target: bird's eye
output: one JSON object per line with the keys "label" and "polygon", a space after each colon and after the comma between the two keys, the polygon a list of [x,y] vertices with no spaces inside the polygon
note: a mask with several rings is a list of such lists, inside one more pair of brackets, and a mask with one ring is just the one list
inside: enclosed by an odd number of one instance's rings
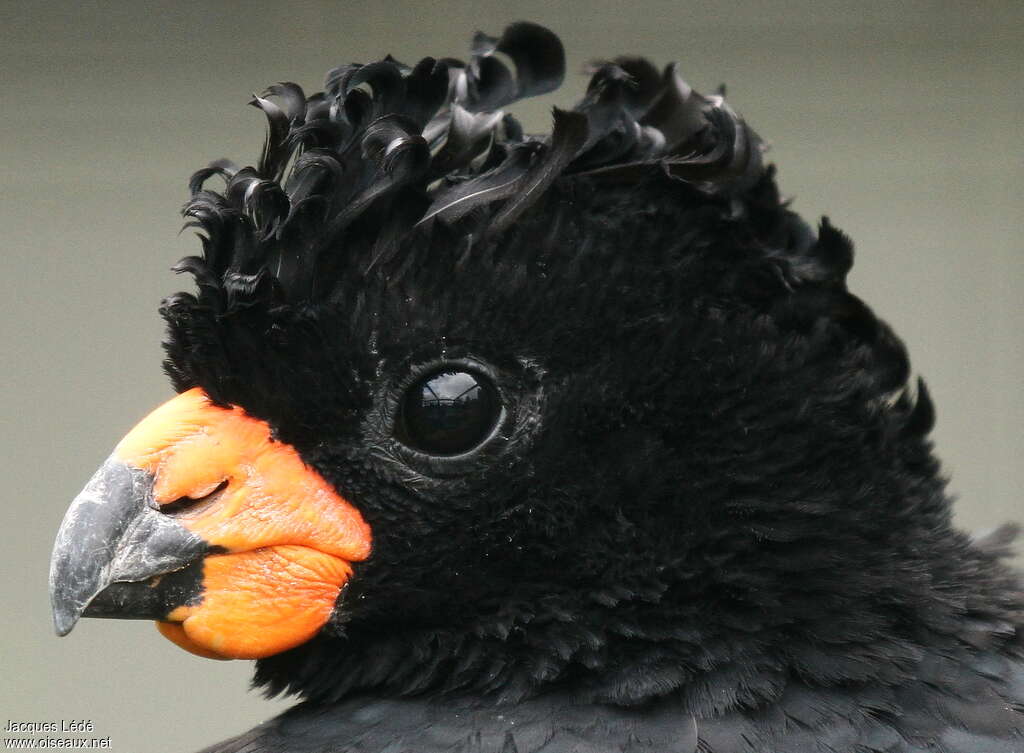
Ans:
{"label": "bird's eye", "polygon": [[411,385],[401,399],[396,430],[397,438],[412,449],[435,456],[449,456],[465,453],[480,445],[493,431],[501,415],[501,402],[496,388],[486,376],[453,368],[432,371]]}

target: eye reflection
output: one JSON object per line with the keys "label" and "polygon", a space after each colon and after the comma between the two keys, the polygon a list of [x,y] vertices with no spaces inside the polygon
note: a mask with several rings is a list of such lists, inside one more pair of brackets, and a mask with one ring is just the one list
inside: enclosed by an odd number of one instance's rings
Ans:
{"label": "eye reflection", "polygon": [[446,370],[429,375],[410,387],[403,399],[398,430],[399,439],[409,446],[426,453],[437,455],[455,455],[471,450],[486,438],[493,428],[500,413],[500,405],[496,390],[486,377],[464,371]]}

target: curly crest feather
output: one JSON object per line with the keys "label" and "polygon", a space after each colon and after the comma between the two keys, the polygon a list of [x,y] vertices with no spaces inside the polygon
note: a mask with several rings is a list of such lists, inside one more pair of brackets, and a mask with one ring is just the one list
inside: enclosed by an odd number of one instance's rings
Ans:
{"label": "curly crest feather", "polygon": [[[268,133],[258,165],[240,168],[223,159],[193,174],[185,217],[203,233],[204,259],[187,259],[178,269],[194,273],[209,304],[225,306],[228,271],[236,286],[233,301],[262,288],[254,279],[268,274],[267,291],[284,302],[315,301],[331,295],[338,273],[368,270],[391,259],[403,241],[414,233],[429,234],[434,224],[458,225],[462,234],[501,233],[562,176],[589,176],[605,181],[632,183],[660,174],[686,182],[707,195],[737,196],[762,176],[761,140],[719,96],[704,97],[691,89],[670,65],[662,75],[644,58],[622,58],[596,67],[584,99],[571,111],[555,110],[553,132],[547,137],[525,136],[516,119],[500,110],[514,101],[556,89],[564,77],[564,53],[558,37],[543,27],[523,22],[510,25],[499,39],[477,33],[468,64],[451,58],[425,58],[411,68],[389,57],[367,65],[349,64],[328,72],[324,91],[308,97],[296,83],[280,83],[250,101],[267,117]],[[227,183],[220,193],[204,187],[216,175]],[[498,52],[512,60],[514,71],[498,58]]]}

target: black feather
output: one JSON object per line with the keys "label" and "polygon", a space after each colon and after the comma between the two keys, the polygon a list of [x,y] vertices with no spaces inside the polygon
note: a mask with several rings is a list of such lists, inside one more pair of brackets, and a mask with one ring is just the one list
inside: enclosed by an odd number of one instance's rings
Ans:
{"label": "black feather", "polygon": [[492,221],[491,231],[497,233],[505,229],[513,222],[557,179],[583,146],[588,135],[588,119],[581,113],[556,109],[553,116],[554,125],[550,143],[522,177],[515,196],[496,213]]}
{"label": "black feather", "polygon": [[[560,39],[548,29],[529,22],[518,22],[507,27],[501,37],[497,39],[480,32],[475,35],[472,46],[473,55],[470,64],[466,69],[466,107],[471,110],[493,110],[525,97],[535,96],[556,89],[563,81],[565,64],[564,51]],[[495,52],[503,53],[513,60],[515,71],[509,70],[506,65],[494,56]]]}
{"label": "black feather", "polygon": [[530,165],[542,150],[542,145],[534,143],[513,146],[510,150],[506,158],[500,165],[474,178],[458,183],[439,194],[427,209],[420,221],[422,225],[435,217],[451,223],[455,222],[480,207],[507,198],[519,189]]}
{"label": "black feather", "polygon": [[[393,259],[404,242],[384,211],[367,212],[388,195],[418,196],[413,205],[427,207],[415,223],[404,210],[402,227],[424,226],[434,217],[450,224],[472,216],[470,233],[501,232],[563,176],[586,175],[626,182],[647,180],[658,171],[710,193],[734,193],[756,180],[761,171],[758,139],[719,98],[705,98],[691,91],[670,66],[658,80],[652,64],[640,58],[621,58],[596,70],[585,98],[576,108],[586,119],[567,113],[556,116],[552,138],[524,137],[515,119],[495,108],[557,88],[564,75],[564,52],[558,37],[543,27],[524,22],[510,25],[498,39],[477,33],[468,64],[451,58],[425,58],[411,68],[389,57],[373,63],[341,65],[327,74],[324,91],[307,97],[297,83],[274,84],[250,102],[265,114],[269,131],[257,166],[239,169],[221,160],[194,174],[186,214],[205,234],[204,248],[214,269],[240,268],[255,273],[261,265],[275,276],[289,301],[330,295],[348,269],[370,271],[383,258]],[[212,175],[221,175],[229,185],[220,199],[202,187]],[[378,244],[377,235],[386,232],[388,239]],[[349,232],[358,219],[358,235]],[[576,138],[586,128],[585,143]],[[497,55],[512,61],[510,69]]]}

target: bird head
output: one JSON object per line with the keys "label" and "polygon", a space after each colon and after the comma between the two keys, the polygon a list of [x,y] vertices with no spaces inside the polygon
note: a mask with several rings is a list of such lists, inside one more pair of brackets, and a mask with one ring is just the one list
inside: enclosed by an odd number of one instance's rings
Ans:
{"label": "bird head", "polygon": [[219,161],[195,173],[184,215],[200,232],[204,252],[178,264],[198,286],[164,301],[166,370],[178,394],[128,433],[72,505],[58,536],[50,575],[57,631],[66,634],[81,615],[154,619],[165,636],[202,656],[261,659],[256,679],[274,689],[337,697],[353,686],[388,685],[409,692],[436,687],[483,687],[513,694],[603,668],[594,692],[629,702],[677,686],[706,670],[788,645],[785,659],[764,660],[766,677],[800,664],[799,650],[828,650],[794,638],[882,627],[872,609],[877,574],[908,527],[944,531],[949,519],[925,437],[932,421],[927,395],[912,400],[903,345],[846,286],[852,245],[825,220],[815,234],[781,201],[759,137],[719,96],[696,93],[671,66],[660,72],[640,57],[596,65],[586,95],[572,110],[554,110],[551,134],[530,137],[502,107],[555,88],[563,78],[564,54],[557,36],[533,24],[519,22],[498,38],[477,34],[469,62],[428,58],[411,67],[390,59],[331,70],[324,91],[308,97],[296,84],[278,84],[251,102],[268,118],[267,144],[253,167]]}

